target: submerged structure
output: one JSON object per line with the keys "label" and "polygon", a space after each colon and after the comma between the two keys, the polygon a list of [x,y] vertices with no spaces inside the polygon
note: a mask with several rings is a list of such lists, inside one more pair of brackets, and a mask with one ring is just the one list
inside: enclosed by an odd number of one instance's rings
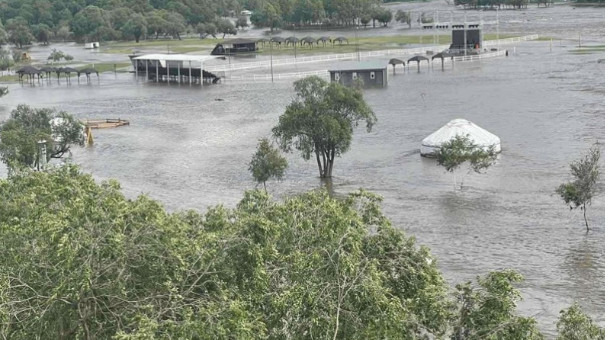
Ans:
{"label": "submerged structure", "polygon": [[251,53],[257,51],[256,40],[244,39],[233,39],[217,44],[213,50],[212,49],[211,55],[223,56],[226,55],[233,55],[241,53]]}
{"label": "submerged structure", "polygon": [[423,156],[430,157],[434,156],[434,153],[439,150],[443,143],[449,142],[453,138],[457,136],[468,136],[478,147],[485,148],[493,147],[495,152],[501,152],[501,143],[500,138],[475,124],[465,119],[454,119],[421,141],[420,154]]}
{"label": "submerged structure", "polygon": [[136,76],[145,75],[147,79],[159,82],[198,83],[202,84],[207,82],[217,84],[221,77],[205,70],[205,67],[209,65],[211,61],[219,57],[204,55],[170,54],[147,54],[145,55],[131,55],[130,58],[136,74]]}
{"label": "submerged structure", "polygon": [[366,62],[345,62],[337,64],[336,67],[330,69],[329,71],[331,79],[331,82],[337,82],[347,86],[354,85],[357,81],[361,81],[365,87],[387,87],[387,70],[388,64],[384,61],[368,61]]}

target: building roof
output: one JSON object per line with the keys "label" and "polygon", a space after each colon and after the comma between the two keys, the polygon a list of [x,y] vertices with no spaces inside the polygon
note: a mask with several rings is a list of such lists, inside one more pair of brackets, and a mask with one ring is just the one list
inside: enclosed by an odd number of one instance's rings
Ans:
{"label": "building roof", "polygon": [[420,151],[421,155],[431,155],[443,145],[441,144],[448,142],[453,138],[457,136],[468,136],[474,143],[477,147],[493,147],[496,152],[501,151],[501,141],[497,136],[469,121],[464,119],[454,119],[424,139],[422,141]]}
{"label": "building roof", "polygon": [[329,69],[330,72],[334,72],[341,71],[339,72],[348,71],[359,71],[374,70],[387,69],[387,65],[385,61],[374,60],[376,61],[356,61],[342,62],[335,65]]}
{"label": "building roof", "polygon": [[176,54],[147,54],[146,55],[142,55],[132,59],[139,60],[155,60],[159,61],[162,67],[166,67],[165,66],[166,61],[187,61],[198,62],[202,64],[207,61],[219,58],[215,56],[205,55],[198,55]]}
{"label": "building roof", "polygon": [[252,44],[257,42],[257,40],[251,39],[238,38],[234,39],[226,40],[219,44],[222,44],[220,45],[229,44]]}

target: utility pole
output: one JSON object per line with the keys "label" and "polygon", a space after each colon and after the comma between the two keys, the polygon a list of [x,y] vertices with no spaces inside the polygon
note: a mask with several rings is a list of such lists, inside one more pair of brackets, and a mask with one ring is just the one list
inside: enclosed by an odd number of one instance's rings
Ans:
{"label": "utility pole", "polygon": [[273,42],[270,42],[270,63],[271,77],[272,83],[274,82],[273,67]]}

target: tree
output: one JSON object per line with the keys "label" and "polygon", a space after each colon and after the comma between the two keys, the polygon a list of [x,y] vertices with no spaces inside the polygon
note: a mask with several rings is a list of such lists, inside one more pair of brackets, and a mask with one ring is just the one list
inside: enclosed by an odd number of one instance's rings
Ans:
{"label": "tree", "polygon": [[239,29],[239,28],[244,29],[248,27],[249,27],[248,20],[246,17],[239,17],[236,22],[235,25],[235,27]]}
{"label": "tree", "polygon": [[369,24],[371,20],[371,16],[367,14],[366,14],[361,17],[360,18],[360,23],[366,28],[368,24]]}
{"label": "tree", "polygon": [[272,146],[268,139],[264,138],[259,141],[257,151],[253,156],[249,166],[249,170],[258,184],[263,183],[265,192],[266,190],[266,181],[272,178],[279,180],[283,178],[285,169],[287,168],[288,164],[285,158],[281,155],[279,151]]}
{"label": "tree", "polygon": [[178,13],[174,12],[166,12],[164,16],[165,23],[166,25],[164,30],[166,33],[174,38],[181,40],[180,34],[185,31],[186,25],[184,17]]}
{"label": "tree", "polygon": [[395,20],[401,23],[407,23],[410,29],[411,27],[411,12],[405,12],[402,10],[398,10],[396,13],[395,18],[394,16]]}
{"label": "tree", "polygon": [[83,127],[81,123],[68,113],[55,111],[50,109],[35,109],[25,105],[19,105],[11,114],[10,118],[0,126],[0,159],[10,168],[14,169],[24,167],[39,168],[41,161],[39,157],[38,142],[42,140],[46,141],[47,161],[53,158],[60,158],[70,150],[71,145],[84,145]]}
{"label": "tree", "polygon": [[127,22],[120,28],[123,33],[124,37],[133,37],[138,44],[140,39],[140,38],[146,34],[147,30],[147,24],[146,20],[144,16],[140,14],[133,14]]}
{"label": "tree", "polygon": [[604,329],[594,323],[588,315],[584,314],[578,304],[574,304],[567,309],[560,311],[560,317],[557,323],[558,336],[557,340],[603,340],[605,337],[605,333]]}
{"label": "tree", "polygon": [[8,20],[7,24],[6,29],[8,33],[8,40],[19,48],[23,48],[24,45],[28,45],[34,40],[34,36],[33,36],[27,23],[23,18],[19,17],[20,18]]}
{"label": "tree", "polygon": [[0,97],[1,97],[8,94],[9,91],[8,87],[0,87]]}
{"label": "tree", "polygon": [[95,41],[100,39],[106,35],[105,33],[112,29],[108,21],[104,10],[96,6],[88,6],[75,15],[73,20],[71,23],[73,33],[76,38],[81,40],[86,39]]}
{"label": "tree", "polygon": [[387,28],[388,23],[392,21],[392,15],[393,17],[391,10],[387,9],[379,9],[373,12],[373,22],[376,20],[383,24],[385,28],[386,26]]}
{"label": "tree", "polygon": [[216,25],[218,29],[218,32],[223,34],[223,38],[224,40],[226,34],[232,35],[236,35],[237,31],[231,20],[227,19],[221,19],[217,21]]}
{"label": "tree", "polygon": [[[434,156],[437,160],[438,165],[443,166],[447,172],[454,173],[454,186],[457,187],[455,177],[455,172],[464,162],[469,162],[469,168],[468,172],[472,171],[479,173],[488,168],[495,163],[498,154],[493,147],[484,148],[478,146],[472,141],[468,135],[458,135],[441,145],[440,149],[435,152]],[[463,184],[463,178],[461,183],[460,188]]]}
{"label": "tree", "polygon": [[592,147],[583,158],[570,164],[571,174],[574,180],[570,182],[562,184],[556,189],[556,193],[559,194],[566,204],[572,209],[580,208],[583,212],[583,216],[585,221],[587,232],[590,231],[586,215],[586,207],[591,204],[591,200],[595,195],[597,191],[596,183],[599,177],[599,167],[600,151],[598,147]]}
{"label": "tree", "polygon": [[43,24],[39,24],[34,27],[34,34],[36,38],[37,41],[46,45],[48,45],[50,36],[52,34],[50,29],[48,25]]}
{"label": "tree", "polygon": [[456,295],[457,311],[451,339],[456,340],[476,339],[489,340],[501,339],[512,340],[543,340],[542,335],[536,327],[536,321],[532,318],[521,317],[515,314],[517,301],[521,299],[519,291],[512,285],[523,280],[522,276],[511,269],[497,272],[492,272],[483,277],[477,277],[478,287],[473,287],[471,282],[456,286]]}
{"label": "tree", "polygon": [[65,42],[70,36],[70,31],[69,27],[65,26],[61,26],[57,31],[55,35],[57,39],[59,39],[63,42]]}
{"label": "tree", "polygon": [[316,76],[310,76],[294,83],[297,96],[287,108],[285,112],[279,119],[279,123],[273,129],[274,136],[279,139],[281,149],[288,152],[294,147],[305,160],[309,160],[312,154],[316,157],[320,177],[325,178],[332,177],[335,158],[348,151],[351,144],[353,132],[360,122],[365,121],[367,132],[370,132],[377,119],[374,113],[365,101],[359,88],[346,87],[338,83],[329,83]]}
{"label": "tree", "polygon": [[212,23],[206,23],[208,24],[199,23],[196,28],[196,32],[200,35],[200,39],[203,39],[210,35],[216,39],[217,29],[216,25]]}
{"label": "tree", "polygon": [[0,49],[0,70],[4,71],[8,69],[14,65],[14,62],[12,58],[11,54],[8,50],[2,49]]}
{"label": "tree", "polygon": [[50,60],[54,62],[58,62],[65,58],[66,55],[63,52],[56,49],[52,49],[52,51],[50,55],[48,56],[47,60]]}
{"label": "tree", "polygon": [[0,47],[4,44],[5,44],[9,41],[8,39],[8,35],[1,21],[0,22]]}

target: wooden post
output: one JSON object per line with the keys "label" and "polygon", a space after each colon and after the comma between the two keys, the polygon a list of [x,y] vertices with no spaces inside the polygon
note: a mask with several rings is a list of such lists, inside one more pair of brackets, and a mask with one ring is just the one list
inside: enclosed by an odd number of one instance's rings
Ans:
{"label": "wooden post", "polygon": [[158,84],[159,80],[159,61],[155,61],[156,71],[156,81]]}
{"label": "wooden post", "polygon": [[149,77],[148,64],[148,60],[145,60],[146,70],[146,81],[148,81]]}
{"label": "wooden post", "polygon": [[191,63],[192,63],[189,59],[189,84],[193,83],[192,82],[192,67]]}
{"label": "wooden post", "polygon": [[200,66],[200,81],[202,87],[203,85],[203,61],[201,61]]}
{"label": "wooden post", "polygon": [[169,73],[170,68],[169,61],[166,60],[166,66],[167,80],[166,80],[169,85],[170,79],[170,71]]}

